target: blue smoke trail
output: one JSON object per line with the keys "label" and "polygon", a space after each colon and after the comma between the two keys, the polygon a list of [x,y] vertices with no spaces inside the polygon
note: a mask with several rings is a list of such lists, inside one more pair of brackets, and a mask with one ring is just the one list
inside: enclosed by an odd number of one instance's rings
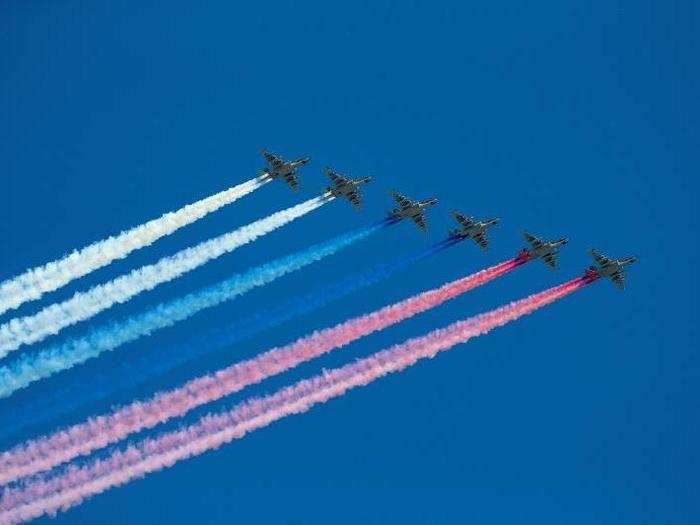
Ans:
{"label": "blue smoke trail", "polygon": [[6,397],[36,381],[43,379],[145,336],[193,316],[199,312],[235,298],[253,289],[267,284],[287,274],[300,269],[335,253],[342,249],[363,239],[395,222],[389,218],[337,237],[327,242],[316,244],[304,250],[254,268],[222,282],[168,303],[162,303],[141,314],[94,329],[87,336],[69,340],[61,344],[33,353],[26,354],[10,364],[0,367],[0,398]]}
{"label": "blue smoke trail", "polygon": [[259,333],[277,326],[296,317],[310,313],[332,302],[389,277],[394,273],[421,260],[448,248],[461,240],[449,238],[408,256],[401,257],[390,263],[379,264],[359,275],[349,277],[332,285],[322,287],[307,294],[292,299],[272,309],[265,309],[245,318],[237,320],[223,328],[210,331],[204,336],[195,337],[174,347],[152,347],[147,354],[141,354],[133,361],[124,361],[108,370],[103,370],[88,377],[83,377],[51,395],[32,400],[27,407],[14,411],[10,421],[0,423],[0,435],[13,434],[26,427],[33,426],[72,411],[86,404],[107,398],[119,391],[135,388],[154,378],[194,360],[238,342],[248,339]]}

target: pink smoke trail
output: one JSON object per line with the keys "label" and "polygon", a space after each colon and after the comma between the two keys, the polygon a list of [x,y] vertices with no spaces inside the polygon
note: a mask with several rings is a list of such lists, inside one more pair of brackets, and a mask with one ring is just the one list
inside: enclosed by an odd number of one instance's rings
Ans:
{"label": "pink smoke trail", "polygon": [[172,418],[180,416],[197,407],[224,397],[262,380],[290,369],[306,361],[343,346],[371,333],[385,328],[440,304],[513,270],[525,262],[524,258],[515,258],[362,316],[354,318],[327,329],[317,331],[288,345],[272,349],[257,356],[210,374],[194,379],[175,389],[157,394],[148,401],[137,401],[104,415],[92,418],[61,431],[29,441],[0,454],[0,484],[52,468],[57,465],[121,440],[132,433],[153,427]]}
{"label": "pink smoke trail", "polygon": [[193,425],[133,444],[102,459],[98,459],[81,467],[73,465],[63,473],[49,478],[29,481],[22,487],[7,490],[0,501],[0,523],[17,523],[70,508],[80,503],[86,498],[150,473],[169,467],[182,460],[204,453],[287,416],[307,411],[311,407],[339,396],[352,388],[365,385],[385,375],[403,370],[421,359],[434,357],[438,353],[521,317],[568,295],[593,281],[596,277],[584,276],[499,308],[433,331],[421,337],[414,338],[347,365],[298,382],[271,395],[251,399],[224,413],[205,416]]}

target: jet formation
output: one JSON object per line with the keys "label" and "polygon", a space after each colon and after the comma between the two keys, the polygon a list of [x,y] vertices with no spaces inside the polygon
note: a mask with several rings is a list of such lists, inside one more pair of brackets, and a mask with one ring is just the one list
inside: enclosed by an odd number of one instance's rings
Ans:
{"label": "jet formation", "polygon": [[[421,200],[413,200],[393,190],[390,194],[399,206],[388,211],[388,218],[397,222],[408,218],[423,231],[427,231],[428,227],[425,213],[428,208],[438,203],[437,199],[433,197]],[[362,205],[360,186],[371,182],[371,176],[353,179],[327,167],[322,171],[332,184],[323,190],[322,196],[344,197],[359,211]],[[449,230],[449,238],[458,240],[471,239],[484,251],[490,246],[486,230],[500,222],[499,218],[479,220],[454,210],[453,215],[460,227]],[[310,163],[310,157],[303,157],[293,160],[287,161],[263,148],[262,154],[268,165],[262,172],[262,177],[284,180],[294,191],[299,188],[298,169]],[[592,249],[588,251],[596,263],[586,270],[585,276],[595,279],[601,277],[608,278],[620,289],[624,289],[625,267],[635,262],[637,258],[633,256],[620,259],[609,258]],[[552,269],[556,269],[558,265],[557,256],[559,248],[567,244],[569,239],[544,240],[525,231],[523,235],[529,246],[520,250],[517,257],[526,261],[540,259]]]}

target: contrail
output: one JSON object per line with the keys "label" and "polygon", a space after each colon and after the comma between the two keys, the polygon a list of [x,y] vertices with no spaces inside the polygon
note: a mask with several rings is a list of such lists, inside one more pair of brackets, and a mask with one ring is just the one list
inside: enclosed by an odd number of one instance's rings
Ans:
{"label": "contrail", "polygon": [[338,348],[439,305],[455,297],[492,280],[523,264],[526,259],[516,258],[364,315],[349,320],[327,329],[317,331],[288,345],[269,350],[255,357],[190,381],[175,389],[157,394],[148,401],[137,401],[105,415],[91,418],[85,422],[45,437],[31,440],[0,455],[0,484],[47,469],[74,458],[116,442],[135,432],[158,425],[202,405],[219,399]]}
{"label": "contrail", "polygon": [[0,358],[24,344],[31,344],[42,340],[50,335],[58,333],[61,329],[87,319],[116,304],[125,302],[139,293],[152,289],[160,284],[171,280],[212,260],[252,241],[318,208],[333,198],[323,196],[311,199],[290,208],[278,212],[233,231],[179,252],[172,256],[162,258],[155,264],[144,266],[104,284],[95,286],[86,292],[78,292],[71,299],[46,307],[35,315],[14,319],[0,326]]}
{"label": "contrail", "polygon": [[0,283],[0,314],[15,308],[28,301],[39,299],[45,293],[56,290],[72,281],[109,264],[113,261],[125,257],[133,251],[145,247],[185,226],[190,224],[250,193],[271,180],[263,177],[258,177],[186,206],[174,212],[167,213],[158,218],[109,238],[94,243],[63,258],[29,270],[22,274]]}
{"label": "contrail", "polygon": [[11,364],[0,367],[0,398],[6,397],[36,381],[43,379],[145,336],[189,318],[202,311],[238,297],[257,287],[264,286],[287,274],[303,268],[353,244],[392,224],[392,220],[386,219],[333,238],[327,242],[316,244],[306,249],[253,268],[215,285],[167,303],[162,303],[142,313],[117,322],[112,322],[101,328],[91,331],[87,336],[69,340],[65,343],[42,350],[34,354],[25,354]]}
{"label": "contrail", "polygon": [[73,465],[64,472],[48,477],[29,480],[24,486],[6,489],[0,502],[0,519],[5,523],[17,523],[70,508],[80,503],[86,498],[145,475],[171,466],[180,461],[219,447],[284,417],[306,411],[315,405],[342,395],[350,389],[368,384],[390,373],[398,372],[425,358],[432,358],[437,354],[508,323],[566,296],[590,283],[594,278],[581,277],[502,307],[433,331],[421,337],[413,338],[350,364],[323,373],[280,390],[274,394],[250,399],[223,413],[205,416],[192,425],[132,444],[101,459],[96,459],[81,466]]}
{"label": "contrail", "polygon": [[[0,424],[0,434],[16,433],[20,429],[31,426],[70,412],[88,403],[103,399],[118,391],[135,387],[187,363],[250,338],[263,331],[323,307],[352,293],[389,277],[395,272],[452,246],[459,241],[448,239],[406,256],[402,256],[390,263],[382,263],[358,275],[353,275],[333,284],[323,286],[311,292],[234,321],[225,328],[213,330],[202,336],[194,337],[175,346],[160,346],[123,360],[108,368],[99,370],[54,392],[52,396],[39,396],[20,406],[14,405],[11,413],[7,411]],[[1,369],[9,391],[18,388],[23,377],[34,377],[34,367],[11,366]],[[99,330],[106,338],[85,338],[85,348],[95,345],[101,348],[110,348],[109,336],[116,334],[109,327],[124,327],[124,320]],[[167,307],[162,304],[155,309]]]}

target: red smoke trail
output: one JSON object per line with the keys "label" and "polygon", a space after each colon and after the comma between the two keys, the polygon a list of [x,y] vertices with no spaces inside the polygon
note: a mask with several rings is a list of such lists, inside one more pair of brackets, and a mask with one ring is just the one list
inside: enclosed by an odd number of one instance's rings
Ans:
{"label": "red smoke trail", "polygon": [[365,385],[387,374],[400,371],[421,359],[434,357],[438,353],[521,317],[566,296],[592,282],[594,278],[587,276],[576,279],[521,300],[404,342],[342,367],[328,371],[280,390],[275,394],[251,399],[224,413],[206,416],[191,426],[145,440],[80,467],[72,466],[63,473],[49,478],[29,481],[23,487],[7,490],[0,501],[0,520],[4,523],[16,523],[70,508],[86,498],[150,473],[171,466],[177,462],[213,449],[284,417],[305,411],[317,404],[339,396],[352,388]]}
{"label": "red smoke trail", "polygon": [[272,349],[255,357],[207,375],[194,379],[175,389],[157,394],[148,401],[129,404],[106,415],[91,418],[84,422],[53,434],[28,441],[0,455],[0,484],[52,468],[57,465],[121,440],[130,434],[147,428],[151,428],[172,418],[181,416],[194,408],[219,399],[337,348],[429,309],[507,273],[525,262],[524,258],[515,258],[479,272],[365,315],[348,320],[333,327],[315,332],[288,345]]}

